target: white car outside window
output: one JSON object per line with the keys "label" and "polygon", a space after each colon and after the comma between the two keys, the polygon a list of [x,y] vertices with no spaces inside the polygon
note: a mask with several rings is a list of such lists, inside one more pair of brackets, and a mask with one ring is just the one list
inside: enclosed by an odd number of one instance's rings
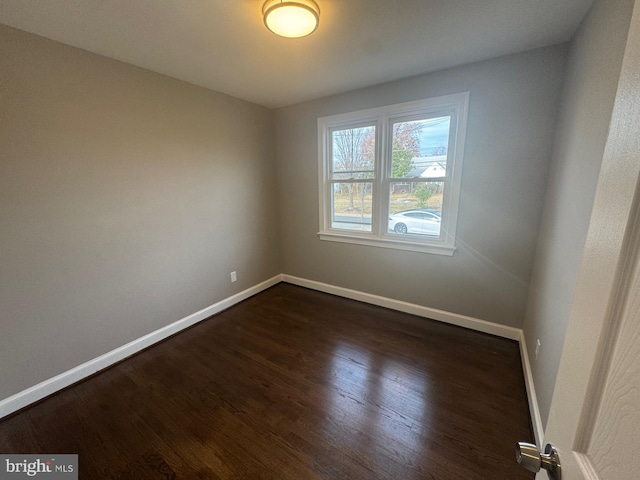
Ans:
{"label": "white car outside window", "polygon": [[441,228],[441,218],[438,212],[434,212],[427,210],[407,210],[409,211],[395,213],[390,215],[388,228],[390,233],[394,232],[398,234],[415,234],[439,237]]}

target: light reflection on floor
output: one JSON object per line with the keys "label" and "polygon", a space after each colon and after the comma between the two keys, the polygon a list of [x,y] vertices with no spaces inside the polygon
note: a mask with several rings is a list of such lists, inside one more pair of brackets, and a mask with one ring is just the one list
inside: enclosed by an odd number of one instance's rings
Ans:
{"label": "light reflection on floor", "polygon": [[[429,440],[428,434],[429,424],[428,378],[414,367],[398,360],[377,356],[353,343],[338,342],[333,352],[330,369],[327,373],[328,393],[328,411],[325,430],[333,439],[347,449],[357,443],[358,449],[363,450],[363,445],[373,456],[376,451],[386,450],[409,465],[421,465],[424,459],[419,459],[417,455],[424,455],[424,449]],[[376,462],[375,457],[367,460]]]}

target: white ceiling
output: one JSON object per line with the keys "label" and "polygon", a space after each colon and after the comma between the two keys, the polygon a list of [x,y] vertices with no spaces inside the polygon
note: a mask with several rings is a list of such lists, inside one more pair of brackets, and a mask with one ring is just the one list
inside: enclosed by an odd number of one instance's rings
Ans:
{"label": "white ceiling", "polygon": [[275,36],[263,26],[261,14],[262,0],[0,0],[0,22],[30,32],[269,107],[278,107],[444,68],[566,41],[571,37],[593,0],[317,0],[321,8],[320,26],[314,34],[301,39],[287,39]]}

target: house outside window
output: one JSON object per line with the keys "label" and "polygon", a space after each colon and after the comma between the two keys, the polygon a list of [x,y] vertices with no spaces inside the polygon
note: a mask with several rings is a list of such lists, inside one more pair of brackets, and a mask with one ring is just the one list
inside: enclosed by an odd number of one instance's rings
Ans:
{"label": "house outside window", "polygon": [[456,243],[456,232],[469,92],[464,92],[425,100],[318,118],[320,217],[319,237],[324,240],[334,241],[447,255],[453,255]]}

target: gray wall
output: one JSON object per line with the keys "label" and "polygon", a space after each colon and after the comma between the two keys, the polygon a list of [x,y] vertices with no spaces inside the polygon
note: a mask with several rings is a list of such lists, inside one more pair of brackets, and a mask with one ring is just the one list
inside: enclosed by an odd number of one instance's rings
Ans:
{"label": "gray wall", "polygon": [[[280,273],[276,229],[273,130],[273,111],[0,25],[0,241],[0,398],[4,398],[73,367]],[[230,285],[229,271],[237,269],[239,281]]]}
{"label": "gray wall", "polygon": [[[474,64],[377,86],[277,110],[276,123],[281,251],[284,273],[520,328],[523,320],[545,190],[562,82],[566,47],[556,46]],[[470,90],[469,114],[458,225],[458,251],[450,257],[323,241],[318,239],[318,178],[317,117]]]}
{"label": "gray wall", "polygon": [[[566,79],[563,91],[563,106],[560,114],[545,206],[540,231],[531,288],[523,327],[529,352],[536,392],[543,422],[546,425],[565,335],[566,326],[594,199],[595,189],[606,141],[632,8],[634,0],[598,0],[582,23],[572,43]],[[542,344],[538,360],[534,359],[535,342],[539,338]]]}

